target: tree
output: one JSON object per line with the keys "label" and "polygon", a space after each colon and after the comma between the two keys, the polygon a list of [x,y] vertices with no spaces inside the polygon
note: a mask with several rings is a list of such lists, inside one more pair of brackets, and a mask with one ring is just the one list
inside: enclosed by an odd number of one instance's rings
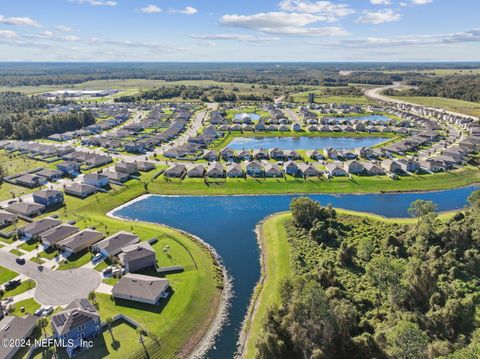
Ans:
{"label": "tree", "polygon": [[309,230],[313,226],[316,221],[323,221],[330,218],[334,218],[336,215],[335,211],[331,207],[323,208],[319,202],[311,200],[310,198],[304,197],[300,197],[293,200],[290,205],[290,209],[292,213],[293,219],[294,224],[305,229]]}
{"label": "tree", "polygon": [[112,341],[115,341],[115,339],[113,335],[113,318],[111,317],[107,317],[106,320],[106,324],[109,332],[112,338]]}
{"label": "tree", "polygon": [[396,325],[389,329],[386,334],[386,350],[388,354],[395,358],[410,359],[419,359],[427,357],[427,352],[428,338],[427,334],[420,329],[417,324],[407,321],[399,321]]}
{"label": "tree", "polygon": [[477,191],[472,192],[467,199],[467,203],[468,202],[470,206],[475,207],[480,207],[480,190],[475,190]]}
{"label": "tree", "polygon": [[412,202],[408,210],[408,213],[413,217],[424,217],[429,214],[433,213],[437,210],[438,206],[434,202],[430,201],[421,200],[417,200],[413,202]]}
{"label": "tree", "polygon": [[375,287],[377,288],[377,310],[380,305],[382,297],[390,296],[391,303],[398,301],[401,293],[401,284],[400,280],[403,272],[403,267],[399,261],[392,258],[388,258],[382,255],[374,258],[366,265],[366,272],[367,276]]}
{"label": "tree", "polygon": [[37,326],[42,330],[45,337],[46,339],[47,335],[46,332],[46,328],[47,328],[49,323],[47,319],[44,316],[37,321]]}
{"label": "tree", "polygon": [[88,295],[88,299],[95,305],[97,304],[96,301],[96,293],[93,291],[91,291]]}

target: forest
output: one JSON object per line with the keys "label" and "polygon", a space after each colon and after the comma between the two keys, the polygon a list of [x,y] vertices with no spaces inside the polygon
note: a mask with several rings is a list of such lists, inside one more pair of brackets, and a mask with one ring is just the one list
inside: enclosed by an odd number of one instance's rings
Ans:
{"label": "forest", "polygon": [[55,133],[61,133],[78,129],[95,123],[95,119],[90,111],[73,111],[65,113],[49,113],[47,109],[47,103],[44,99],[34,96],[27,96],[20,93],[12,92],[4,92],[0,94],[0,139],[15,139],[26,140],[44,138]]}
{"label": "forest", "polygon": [[474,102],[480,102],[480,76],[467,75],[469,76],[450,76],[429,78],[407,81],[407,84],[415,87],[411,89],[403,91],[388,90],[384,93],[388,95],[415,96],[428,96],[441,97],[467,101]]}
{"label": "forest", "polygon": [[480,192],[476,191],[469,197],[469,206],[447,221],[441,221],[436,214],[436,205],[431,202],[418,200],[412,203],[409,211],[416,219],[416,225],[405,225],[355,216],[340,215],[330,206],[325,207],[307,198],[297,198],[291,202],[292,218],[286,225],[294,276],[282,282],[281,305],[270,307],[257,348],[257,359],[321,359],[417,358],[471,359],[480,357],[480,329],[478,319],[480,264]]}

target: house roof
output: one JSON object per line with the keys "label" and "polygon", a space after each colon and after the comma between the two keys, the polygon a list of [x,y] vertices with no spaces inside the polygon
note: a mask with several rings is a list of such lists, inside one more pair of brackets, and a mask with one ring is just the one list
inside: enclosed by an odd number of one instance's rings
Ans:
{"label": "house roof", "polygon": [[95,243],[99,241],[104,237],[102,233],[91,229],[87,228],[71,236],[64,239],[59,242],[60,245],[71,249],[71,250],[75,251],[83,247],[88,246]]}
{"label": "house roof", "polygon": [[33,236],[44,232],[61,224],[62,222],[59,220],[51,218],[45,218],[38,221],[35,221],[25,226],[20,229],[21,232],[28,233]]}
{"label": "house roof", "polygon": [[122,277],[112,289],[112,296],[131,297],[142,298],[149,301],[156,301],[164,291],[168,289],[169,285],[169,281],[167,279],[137,274],[128,273]]}
{"label": "house roof", "polygon": [[40,235],[43,240],[47,241],[51,244],[57,243],[58,242],[76,233],[80,230],[78,227],[67,224],[63,224],[61,225],[56,227],[48,230],[44,232]]}
{"label": "house roof", "polygon": [[104,250],[111,254],[115,255],[124,247],[131,244],[139,242],[139,237],[132,233],[130,233],[125,231],[121,231],[111,236],[106,238],[99,242],[95,246],[100,250]]}
{"label": "house roof", "polygon": [[156,253],[152,246],[147,242],[140,242],[140,243],[127,246],[123,248],[119,256],[123,263],[131,262],[132,261],[146,257],[152,254],[152,253],[156,255]]}
{"label": "house roof", "polygon": [[28,214],[37,211],[46,209],[45,208],[45,206],[41,204],[26,202],[14,202],[7,207],[7,210],[21,214],[28,215]]}
{"label": "house roof", "polygon": [[[9,339],[24,339],[33,329],[38,318],[32,315],[28,315],[24,317],[10,316],[4,317],[0,322],[0,340]],[[0,345],[0,357],[5,358],[12,353],[16,352],[18,348],[2,345]]]}
{"label": "house roof", "polygon": [[63,193],[60,191],[55,190],[51,189],[44,189],[46,190],[41,190],[33,193],[33,195],[42,198],[47,199],[53,197],[60,196],[58,195],[63,196]]}
{"label": "house roof", "polygon": [[37,175],[45,177],[60,176],[64,173],[58,170],[48,169],[44,169],[40,171],[35,173]]}
{"label": "house roof", "polygon": [[65,309],[65,310],[53,316],[51,320],[53,326],[59,335],[62,335],[68,333],[72,330],[78,328],[78,327],[87,323],[92,320],[99,320],[99,316],[96,311],[92,304],[87,300],[88,299],[83,298],[82,299],[78,299],[69,304]]}

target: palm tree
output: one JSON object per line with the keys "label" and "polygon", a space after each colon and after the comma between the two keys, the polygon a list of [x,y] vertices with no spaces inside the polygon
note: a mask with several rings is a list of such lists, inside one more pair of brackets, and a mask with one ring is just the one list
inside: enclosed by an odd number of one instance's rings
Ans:
{"label": "palm tree", "polygon": [[115,341],[113,334],[113,319],[111,317],[107,317],[106,320],[106,324],[109,332],[112,338],[112,341]]}
{"label": "palm tree", "polygon": [[48,325],[48,320],[44,317],[42,318],[40,318],[37,323],[38,327],[42,330],[45,337],[45,338],[47,337],[46,330],[46,329]]}
{"label": "palm tree", "polygon": [[94,291],[92,291],[88,294],[88,298],[95,306],[96,304],[96,295]]}

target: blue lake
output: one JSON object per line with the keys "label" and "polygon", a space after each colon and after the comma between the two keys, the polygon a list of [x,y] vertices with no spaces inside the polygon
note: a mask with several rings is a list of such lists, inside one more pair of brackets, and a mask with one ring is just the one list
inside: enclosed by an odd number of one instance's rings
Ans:
{"label": "blue lake", "polygon": [[362,121],[382,122],[387,122],[391,121],[391,118],[381,115],[370,115],[366,116],[352,117],[348,116],[344,117],[340,117],[337,119],[341,120],[345,120]]}
{"label": "blue lake", "polygon": [[[194,196],[151,196],[115,211],[115,215],[132,220],[140,220],[163,224],[184,230],[198,236],[213,246],[222,257],[227,268],[234,281],[233,285],[235,293],[229,315],[229,323],[217,339],[215,346],[208,354],[208,358],[223,359],[232,358],[235,351],[241,325],[247,309],[252,291],[260,276],[259,251],[254,230],[257,223],[268,215],[278,212],[288,210],[290,201],[297,196],[293,195],[264,195],[260,196],[210,196],[206,197]],[[437,192],[417,193],[346,195],[307,195],[323,204],[331,203],[335,207],[374,213],[389,217],[405,217],[410,203],[417,199],[430,200],[437,203],[440,211],[459,209],[463,207],[469,194],[479,187],[473,186],[463,188]]]}
{"label": "blue lake", "polygon": [[351,149],[359,147],[371,147],[389,139],[385,137],[315,137],[301,136],[299,137],[236,137],[226,146],[234,150],[244,150],[267,149],[278,148],[282,150],[309,150],[320,149],[329,147],[337,149]]}
{"label": "blue lake", "polygon": [[247,117],[248,117],[254,121],[256,121],[260,119],[260,116],[254,113],[241,113],[239,114],[235,114],[234,118],[238,120],[242,120]]}

